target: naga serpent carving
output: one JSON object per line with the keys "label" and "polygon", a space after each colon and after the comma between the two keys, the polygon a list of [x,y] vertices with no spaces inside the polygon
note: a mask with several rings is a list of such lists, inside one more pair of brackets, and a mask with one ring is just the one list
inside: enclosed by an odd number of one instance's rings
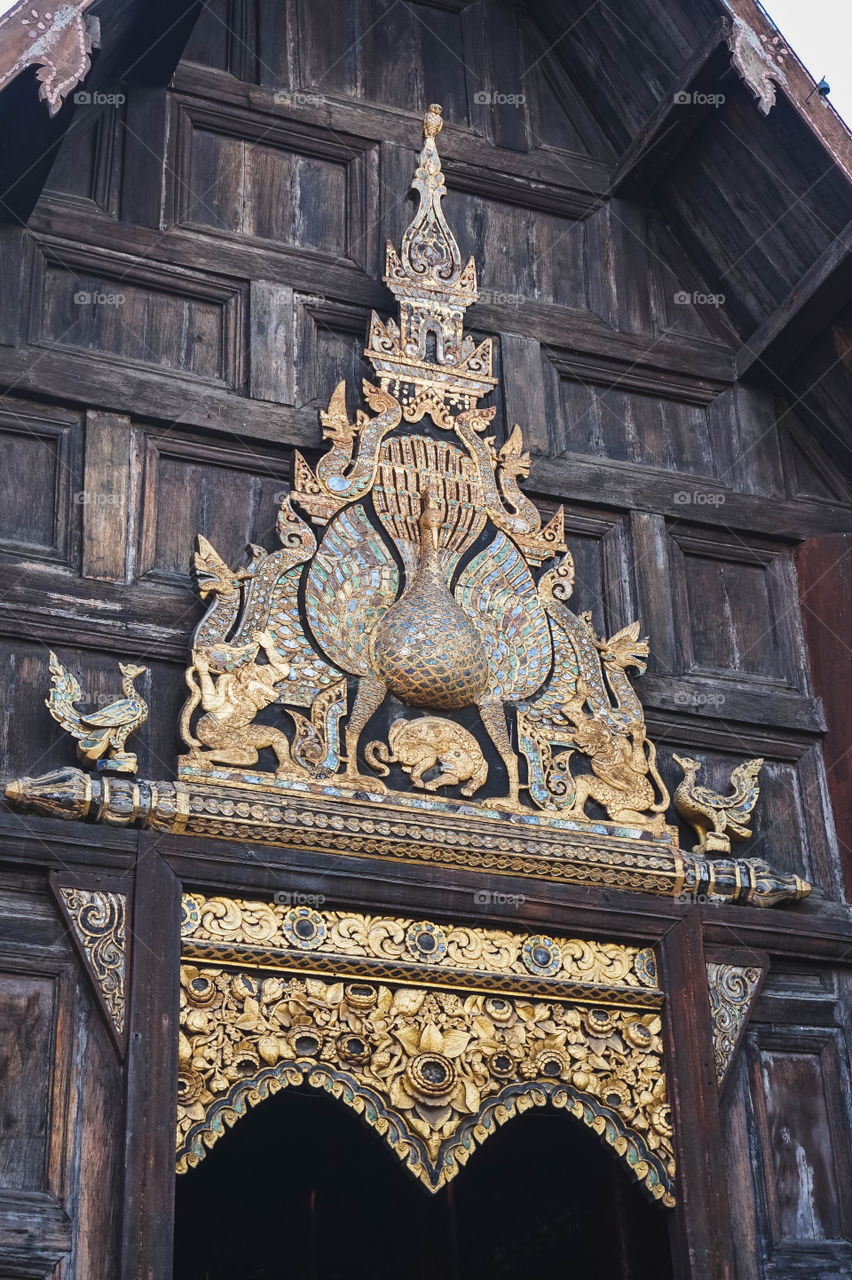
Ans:
{"label": "naga serpent carving", "polygon": [[494,524],[522,547],[529,563],[538,564],[564,549],[564,516],[561,508],[545,528],[541,529],[541,516],[533,502],[522,493],[517,483],[517,477],[529,475],[530,455],[523,450],[523,436],[517,424],[500,453],[495,453],[493,437],[484,437],[481,433],[497,412],[494,407],[484,409],[472,409],[458,415],[452,422],[456,431],[478,468],[485,506]]}
{"label": "naga serpent carving", "polygon": [[[320,417],[324,438],[330,441],[331,447],[312,471],[300,454],[296,453],[297,500],[310,513],[326,519],[349,503],[363,497],[373,485],[379,460],[379,451],[382,441],[400,422],[403,410],[394,397],[365,379],[362,384],[364,396],[378,416],[371,419],[362,412],[357,413],[355,424],[349,422],[346,406],[344,381],[337,384],[326,411],[321,411]],[[353,462],[356,439],[358,443],[358,450]]]}

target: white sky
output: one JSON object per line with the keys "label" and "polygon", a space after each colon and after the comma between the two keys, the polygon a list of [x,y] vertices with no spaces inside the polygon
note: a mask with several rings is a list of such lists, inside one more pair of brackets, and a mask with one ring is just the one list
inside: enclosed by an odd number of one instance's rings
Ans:
{"label": "white sky", "polygon": [[[831,86],[830,102],[852,127],[852,0],[763,0],[762,6],[816,80],[824,76]],[[12,8],[16,0],[0,0],[0,15]]]}
{"label": "white sky", "polygon": [[852,0],[763,0],[762,7],[779,29],[790,46],[817,81],[824,76],[831,86],[830,102],[847,123],[852,127]]}

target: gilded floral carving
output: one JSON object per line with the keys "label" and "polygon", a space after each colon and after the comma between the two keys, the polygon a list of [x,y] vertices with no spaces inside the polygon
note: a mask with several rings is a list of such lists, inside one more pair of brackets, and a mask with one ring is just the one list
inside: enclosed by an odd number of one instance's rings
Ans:
{"label": "gilded floral carving", "polygon": [[497,1124],[532,1105],[552,1104],[566,1109],[605,1138],[654,1197],[672,1205],[674,1164],[658,1012],[473,992],[468,993],[349,980],[344,973],[330,981],[184,963],[181,973],[180,1093],[178,1115],[178,1170],[183,1171],[199,1162],[229,1124],[271,1092],[304,1082],[323,1088],[363,1115],[426,1187],[434,1192],[450,1180]]}
{"label": "gilded floral carving", "polygon": [[184,952],[203,959],[206,945],[233,948],[243,944],[282,956],[286,951],[309,952],[317,959],[324,954],[440,968],[499,974],[503,978],[558,977],[560,981],[609,987],[633,987],[656,991],[656,967],[652,950],[620,944],[527,934],[465,925],[442,925],[404,918],[315,910],[310,907],[189,894],[183,896],[183,926]]}

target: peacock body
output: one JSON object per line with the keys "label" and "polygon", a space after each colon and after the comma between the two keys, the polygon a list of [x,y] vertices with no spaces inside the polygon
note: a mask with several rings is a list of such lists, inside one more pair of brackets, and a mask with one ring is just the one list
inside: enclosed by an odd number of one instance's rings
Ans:
{"label": "peacock body", "polygon": [[80,760],[101,770],[135,773],[136,755],[125,752],[126,739],[148,719],[148,706],[134,687],[134,680],[146,672],[147,667],[120,663],[123,696],[97,712],[83,712],[76,704],[82,699],[82,690],[75,676],[62,665],[52,650],[50,654],[51,688],[46,704],[53,717],[77,742],[77,752]]}
{"label": "peacock body", "polygon": [[699,837],[698,849],[716,852],[729,852],[731,840],[741,841],[751,837],[752,831],[748,824],[759,795],[758,774],[764,762],[762,758],[754,758],[740,764],[733,769],[730,780],[732,791],[726,795],[697,784],[697,775],[701,767],[700,761],[674,754],[673,758],[683,770],[685,776],[675,791],[674,799],[677,810],[695,829]]}

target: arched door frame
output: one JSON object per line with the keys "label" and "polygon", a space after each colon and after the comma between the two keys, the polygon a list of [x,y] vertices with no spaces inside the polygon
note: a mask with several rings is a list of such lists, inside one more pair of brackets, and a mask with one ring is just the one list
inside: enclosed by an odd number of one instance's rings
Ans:
{"label": "arched door frame", "polygon": [[[210,886],[207,892],[269,899],[289,870],[289,883],[330,887],[326,858],[313,869],[303,853],[301,868],[238,870],[226,861],[227,845],[217,840],[214,857],[197,840],[172,849],[152,835],[140,833],[137,859],[127,1071],[128,1100],[122,1280],[171,1276],[175,1165],[174,1144],[178,1072],[181,883]],[[654,915],[607,905],[560,889],[552,901],[525,901],[523,932],[565,930],[566,918],[579,919],[577,930],[588,934],[591,918],[598,936],[656,946],[661,987],[666,996],[662,1014],[674,1128],[675,1205],[671,1212],[672,1262],[678,1280],[723,1280],[730,1275],[728,1213],[701,913],[695,904],[655,903]],[[423,877],[405,887],[406,910],[445,918],[448,914],[494,927],[494,916],[475,900],[475,891],[458,882],[450,892]],[[357,875],[343,874],[333,882],[335,903],[360,905],[364,895],[363,861]],[[402,898],[398,887],[379,877],[370,887],[373,899]],[[493,876],[495,887],[512,889],[515,883]]]}

